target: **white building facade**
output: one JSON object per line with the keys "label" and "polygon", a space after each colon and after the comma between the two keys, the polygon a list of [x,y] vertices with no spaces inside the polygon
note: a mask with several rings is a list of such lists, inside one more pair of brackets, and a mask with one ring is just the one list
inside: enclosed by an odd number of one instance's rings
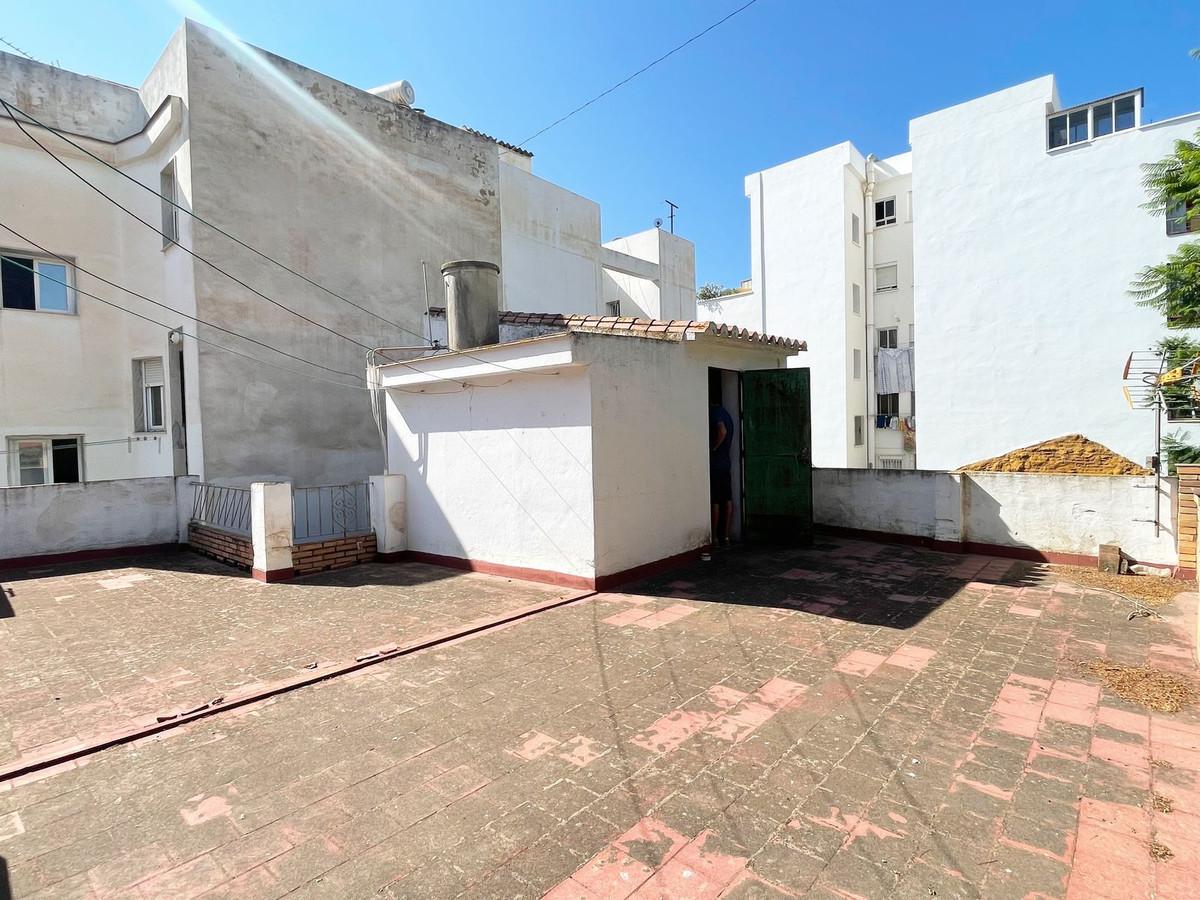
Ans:
{"label": "white building facade", "polygon": [[1136,306],[1127,289],[1141,268],[1163,260],[1182,239],[1169,224],[1145,211],[1141,164],[1160,159],[1200,128],[1200,112],[1152,123],[1143,121],[1141,89],[1065,108],[1052,75],[911,120],[909,152],[884,159],[863,156],[851,143],[841,144],[746,177],[750,202],[752,291],[706,304],[713,318],[784,335],[804,334],[812,373],[815,466],[948,469],[1075,431],[1141,463],[1156,452],[1154,411],[1130,409],[1122,391],[1122,368],[1131,351],[1151,348],[1168,331],[1159,313]]}
{"label": "white building facade", "polygon": [[[171,238],[165,238],[114,205],[42,150],[0,109],[0,224],[0,297],[0,486],[184,474],[227,483],[286,480],[302,484],[342,483],[382,471],[383,451],[364,378],[366,348],[421,345],[427,307],[443,302],[439,266],[448,259],[487,259],[501,266],[503,305],[527,311],[672,315],[694,291],[694,250],[687,240],[631,239],[627,251],[603,246],[599,205],[532,174],[530,154],[471,130],[445,124],[384,93],[361,90],[186,21],[140,87],[128,87],[0,53],[0,97],[79,144],[26,121],[25,128],[73,170]],[[221,230],[202,225],[129,180],[162,192]],[[633,285],[621,296],[608,283],[616,277]],[[256,255],[226,235],[241,239],[265,255]]]}

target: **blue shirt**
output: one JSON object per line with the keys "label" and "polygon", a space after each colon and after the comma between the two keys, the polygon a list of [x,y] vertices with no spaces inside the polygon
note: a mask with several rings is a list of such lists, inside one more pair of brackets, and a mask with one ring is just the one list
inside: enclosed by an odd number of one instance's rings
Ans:
{"label": "blue shirt", "polygon": [[730,453],[734,426],[733,419],[723,407],[710,405],[709,410],[710,438],[710,448],[717,438],[719,424],[723,424],[725,428],[725,435],[723,439],[710,453],[710,468],[716,471],[728,471],[731,467]]}

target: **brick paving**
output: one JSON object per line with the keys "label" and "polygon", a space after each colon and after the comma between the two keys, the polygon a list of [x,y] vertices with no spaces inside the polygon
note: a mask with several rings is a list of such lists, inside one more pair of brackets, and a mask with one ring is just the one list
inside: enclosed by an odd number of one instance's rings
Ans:
{"label": "brick paving", "polygon": [[236,690],[247,690],[338,661],[350,660],[370,648],[407,641],[569,593],[560,589],[417,564],[403,566],[372,564],[268,586],[219,563],[188,552],[77,570],[34,570],[0,578],[13,616],[0,618],[0,767],[17,759],[42,756],[113,730],[156,721],[157,715],[190,708]]}
{"label": "brick paving", "polygon": [[1156,618],[1129,619],[1126,601],[1025,564],[845,541],[824,541],[809,551],[770,554],[735,551],[684,572],[551,610],[513,624],[226,713],[0,788],[0,852],[15,897],[753,897],[1193,897],[1200,878],[1200,715],[1154,713],[1109,694],[1077,664],[1097,656],[1195,674],[1187,626],[1196,595],[1179,598]]}

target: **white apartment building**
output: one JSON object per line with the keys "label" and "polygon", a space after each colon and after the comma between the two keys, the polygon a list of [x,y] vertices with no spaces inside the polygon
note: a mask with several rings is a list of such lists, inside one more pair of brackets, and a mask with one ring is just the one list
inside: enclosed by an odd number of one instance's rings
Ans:
{"label": "white apartment building", "polygon": [[1122,368],[1130,351],[1150,349],[1167,331],[1160,315],[1134,304],[1127,287],[1142,267],[1164,260],[1181,239],[1177,223],[1145,212],[1140,164],[1160,159],[1200,128],[1200,112],[1156,122],[1144,121],[1141,88],[1070,107],[1061,104],[1054,76],[1047,76],[910,121],[909,152],[883,159],[866,156],[847,142],[751,175],[744,182],[750,211],[752,291],[703,304],[713,318],[780,335],[805,337],[812,374],[814,466],[949,469],[1053,437],[1078,431],[1141,463],[1155,453],[1153,411],[1130,409],[1122,392]]}
{"label": "white apartment building", "polygon": [[[443,304],[440,264],[461,258],[499,263],[504,307],[522,311],[694,317],[694,249],[688,241],[654,230],[604,245],[598,204],[533,175],[530,154],[467,128],[450,126],[413,107],[392,86],[364,91],[186,20],[140,87],[128,87],[0,52],[0,96],[110,164],[112,169],[39,126],[24,126],[81,176],[171,237],[166,239],[108,201],[43,151],[0,108],[0,224],[0,271],[0,486],[191,473],[213,481],[292,480],[301,485],[347,482],[382,471],[382,446],[363,377],[366,348],[421,345],[427,306]],[[181,206],[265,254],[266,260],[122,177],[171,195]]]}

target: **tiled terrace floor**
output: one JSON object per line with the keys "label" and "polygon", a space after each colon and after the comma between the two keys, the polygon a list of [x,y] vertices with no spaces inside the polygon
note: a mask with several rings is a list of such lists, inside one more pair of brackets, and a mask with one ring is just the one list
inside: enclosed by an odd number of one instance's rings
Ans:
{"label": "tiled terrace floor", "polygon": [[312,664],[353,659],[367,649],[407,641],[570,593],[560,589],[423,565],[369,565],[267,586],[222,564],[188,553],[69,570],[64,568],[0,575],[0,767],[19,758],[41,756],[62,747],[178,709],[186,709],[234,691],[296,675]]}
{"label": "tiled terrace floor", "polygon": [[[732,553],[683,573],[548,611],[502,629],[401,658],[90,757],[87,764],[0,790],[0,849],[14,896],[271,897],[776,897],[1193,897],[1200,878],[1200,716],[1151,713],[1103,691],[1075,662],[1100,656],[1194,673],[1181,610],[1195,595],[1164,609],[1162,618],[1128,619],[1125,601],[1049,578],[1021,564],[849,542],[824,542],[812,550],[785,554]],[[1156,861],[1152,840],[1174,854]]]}

